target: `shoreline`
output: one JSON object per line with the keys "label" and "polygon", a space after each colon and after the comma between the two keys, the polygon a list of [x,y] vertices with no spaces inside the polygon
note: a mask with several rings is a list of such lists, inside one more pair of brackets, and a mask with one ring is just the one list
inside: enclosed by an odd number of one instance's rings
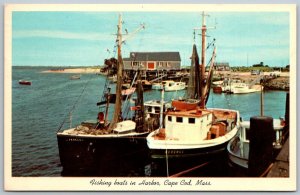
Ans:
{"label": "shoreline", "polygon": [[85,74],[96,73],[100,73],[100,68],[64,68],[60,69],[53,69],[42,71],[40,72],[43,73],[68,73]]}
{"label": "shoreline", "polygon": [[[266,89],[271,90],[285,90],[285,91],[289,90],[289,80],[290,76],[289,72],[280,72],[280,76],[271,80],[267,83],[266,84]],[[43,73],[52,73],[73,74],[105,74],[100,72],[100,68],[92,68],[86,67],[88,68],[67,68],[53,69],[42,71],[40,72]],[[247,82],[249,82],[257,77],[257,75],[251,75],[251,72],[232,72],[232,77],[236,77],[241,79]],[[219,71],[215,74],[219,76],[221,75],[226,76],[230,75],[230,72],[226,71],[222,71],[222,72]],[[264,72],[263,75],[269,75],[270,73],[268,72]]]}

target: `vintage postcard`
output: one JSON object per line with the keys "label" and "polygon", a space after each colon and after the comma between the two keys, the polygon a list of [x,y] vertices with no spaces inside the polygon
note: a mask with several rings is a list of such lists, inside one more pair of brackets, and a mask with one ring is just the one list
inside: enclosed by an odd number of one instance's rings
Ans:
{"label": "vintage postcard", "polygon": [[90,4],[74,5],[58,4],[39,5],[7,4],[5,8],[4,32],[5,92],[4,184],[7,191],[189,191],[296,191],[296,106],[296,60],[296,5],[262,5],[153,4],[134,4],[128,5]]}

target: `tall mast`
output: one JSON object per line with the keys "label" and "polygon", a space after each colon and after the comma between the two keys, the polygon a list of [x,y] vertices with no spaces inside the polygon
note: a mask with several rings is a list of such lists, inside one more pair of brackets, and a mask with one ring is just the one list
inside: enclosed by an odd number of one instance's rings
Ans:
{"label": "tall mast", "polygon": [[118,54],[117,73],[116,94],[116,100],[115,105],[114,114],[109,127],[108,130],[109,131],[113,130],[115,128],[115,124],[118,122],[121,117],[121,104],[122,99],[121,92],[123,68],[123,60],[121,55],[122,37],[122,17],[120,13],[119,15],[119,19],[117,27],[118,28],[117,35],[117,48]]}
{"label": "tall mast", "polygon": [[[202,33],[202,43],[201,58],[201,76],[204,76],[205,74],[205,55],[206,39],[206,29],[207,31],[205,17],[206,16],[204,12],[202,12],[202,29],[201,27]],[[202,78],[203,80],[203,77]]]}
{"label": "tall mast", "polygon": [[205,75],[206,57],[205,53],[206,49],[206,32],[208,28],[215,28],[213,27],[207,27],[205,17],[210,15],[208,15],[203,12],[202,13],[202,24],[201,28],[195,28],[195,30],[201,30],[201,61],[199,65],[199,73],[200,75],[199,84],[201,95],[200,93],[199,98],[201,101],[200,106],[201,108],[205,108],[205,101],[202,100],[206,98],[205,96],[206,94],[205,90],[205,86],[207,83],[205,85],[204,79],[205,81]]}
{"label": "tall mast", "polygon": [[205,56],[206,42],[206,29],[207,31],[205,16],[207,16],[203,11],[202,13],[202,29],[201,27],[202,35],[202,41],[201,46],[202,44],[201,53],[201,66],[200,68],[201,72],[200,76],[201,80],[200,80],[201,98],[201,102],[200,107],[203,108],[205,107],[205,101],[202,101],[202,100],[204,97],[205,94],[204,87],[205,89],[204,84],[205,70],[206,60]]}

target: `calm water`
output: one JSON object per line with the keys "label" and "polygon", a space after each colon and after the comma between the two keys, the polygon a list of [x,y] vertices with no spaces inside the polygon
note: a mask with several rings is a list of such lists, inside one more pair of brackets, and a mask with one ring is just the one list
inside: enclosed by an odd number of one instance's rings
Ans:
{"label": "calm water", "polygon": [[[73,74],[40,73],[46,68],[26,68],[14,67],[12,73],[12,159],[12,172],[13,176],[60,176],[62,170],[59,157],[57,144],[56,133],[66,116],[77,101],[79,96],[83,93],[72,115],[72,125],[78,124],[82,121],[96,118],[98,111],[96,104],[100,99],[103,89],[105,78],[94,74],[82,74],[80,80],[70,80],[69,77]],[[216,107],[223,108],[238,109],[243,119],[248,120],[251,116],[260,114],[260,93],[256,93],[240,95],[217,94],[211,93],[208,103],[208,107]],[[285,115],[285,104],[286,92],[278,91],[269,91],[264,93],[265,107],[265,115],[277,118]],[[160,92],[154,90],[145,93],[144,100],[160,99]],[[184,91],[178,92],[165,92],[165,99],[168,100],[184,95]],[[24,86],[17,84],[20,79],[31,80],[32,86]],[[63,126],[67,128],[71,124],[67,123]]]}

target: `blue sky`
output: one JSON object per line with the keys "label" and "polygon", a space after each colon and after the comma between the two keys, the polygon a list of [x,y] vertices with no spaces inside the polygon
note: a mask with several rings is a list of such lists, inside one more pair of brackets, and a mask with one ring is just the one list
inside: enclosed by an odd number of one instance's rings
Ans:
{"label": "blue sky", "polygon": [[[118,13],[114,12],[20,12],[14,11],[12,17],[12,48],[13,65],[35,65],[46,66],[50,65],[61,66],[81,66],[102,65],[105,58],[114,56],[114,52],[115,34],[117,29]],[[217,62],[229,62],[231,66],[243,66],[256,64],[262,61],[270,66],[284,66],[289,64],[290,46],[290,28],[288,12],[208,12],[207,26],[217,27],[208,31],[207,43],[215,37],[217,48]],[[130,51],[146,52],[151,51],[179,51],[182,59],[182,65],[190,65],[189,58],[192,52],[193,36],[193,28],[201,26],[201,12],[122,12],[124,23],[123,28],[127,29],[129,33],[134,31],[141,23],[145,23],[146,29],[138,33],[128,40],[123,47],[123,57],[128,57]],[[196,36],[196,44],[200,47],[200,36]]]}

